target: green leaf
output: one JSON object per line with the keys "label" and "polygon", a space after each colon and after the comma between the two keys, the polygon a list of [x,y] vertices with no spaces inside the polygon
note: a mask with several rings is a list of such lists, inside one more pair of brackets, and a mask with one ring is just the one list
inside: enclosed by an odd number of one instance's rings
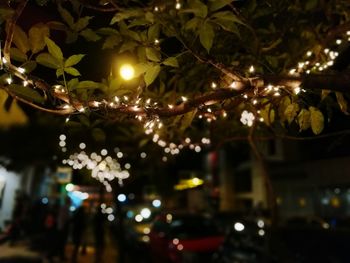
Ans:
{"label": "green leaf", "polygon": [[137,42],[133,41],[128,41],[124,42],[121,46],[119,50],[119,53],[122,53],[126,51],[132,51],[137,47],[139,46]]}
{"label": "green leaf", "polygon": [[118,46],[121,41],[121,40],[120,36],[114,35],[110,35],[112,36],[107,37],[102,47],[102,49],[112,49],[117,46]]}
{"label": "green leaf", "polygon": [[104,131],[102,129],[98,128],[93,128],[91,132],[92,136],[96,141],[100,142],[104,142],[106,139],[106,135]]}
{"label": "green leaf", "polygon": [[233,23],[240,24],[246,26],[247,26],[244,22],[239,19],[235,14],[230,11],[220,11],[222,12],[217,12],[213,14],[210,18],[213,19],[227,20]]}
{"label": "green leaf", "polygon": [[20,51],[25,54],[29,51],[29,41],[27,35],[19,26],[15,25],[14,29],[13,38],[13,42]]}
{"label": "green leaf", "polygon": [[60,68],[56,70],[56,77],[58,78],[64,74],[63,68]]}
{"label": "green leaf", "polygon": [[59,61],[54,57],[50,54],[48,53],[40,53],[36,58],[36,62],[44,66],[49,68],[56,69],[60,68],[62,64],[61,63],[60,61]]}
{"label": "green leaf", "polygon": [[134,66],[135,74],[134,72],[135,77],[137,77],[144,73],[150,68],[150,64],[146,63],[139,63]]}
{"label": "green leaf", "polygon": [[47,45],[49,53],[58,60],[63,62],[63,54],[59,46],[54,43],[54,41],[53,41],[47,37],[45,37],[45,42]]}
{"label": "green leaf", "polygon": [[289,97],[283,97],[279,102],[278,110],[278,114],[280,118],[282,124],[286,119],[286,117],[284,113],[287,107],[287,106],[291,104],[291,101]]}
{"label": "green leaf", "polygon": [[179,67],[178,61],[176,57],[170,57],[166,59],[163,62],[163,64],[168,66],[175,67]]}
{"label": "green leaf", "polygon": [[50,21],[45,24],[50,28],[48,29],[50,29],[62,31],[65,31],[70,30],[68,28],[64,23],[56,21]]}
{"label": "green leaf", "polygon": [[130,31],[124,22],[120,22],[119,25],[121,35],[128,37],[136,41],[141,41],[141,35],[140,37],[141,32],[138,32],[131,30]]}
{"label": "green leaf", "polygon": [[146,20],[141,18],[138,18],[132,21],[132,22],[128,24],[128,28],[138,27],[143,26],[149,25],[150,24],[149,21]]}
{"label": "green leaf", "polygon": [[300,129],[300,131],[303,131],[309,129],[311,125],[311,112],[306,109],[302,109],[298,115],[298,117],[297,121],[299,125]]}
{"label": "green leaf", "polygon": [[91,81],[82,81],[75,87],[78,89],[95,89],[100,88],[102,84],[97,82]]}
{"label": "green leaf", "polygon": [[69,12],[60,5],[58,5],[58,10],[63,20],[67,23],[69,27],[73,29],[74,23],[74,19]]}
{"label": "green leaf", "polygon": [[79,76],[81,75],[79,71],[76,69],[72,67],[67,67],[69,68],[64,68],[64,71],[69,74],[75,76]]}
{"label": "green leaf", "polygon": [[260,114],[263,119],[265,124],[268,126],[270,126],[274,121],[275,117],[275,113],[274,108],[273,110],[270,103],[264,107],[264,108],[260,110]]}
{"label": "green leaf", "polygon": [[185,9],[180,12],[186,13],[187,12],[194,13],[196,17],[197,16],[203,18],[204,18],[207,16],[208,12],[208,7],[203,3],[199,0],[190,0],[189,3],[189,9]]}
{"label": "green leaf", "polygon": [[80,32],[80,35],[84,37],[87,41],[95,42],[101,39],[101,37],[95,33],[92,29],[87,28]]}
{"label": "green leaf", "polygon": [[289,105],[288,105],[284,112],[285,117],[289,124],[291,124],[294,119],[296,116],[299,110],[299,105],[297,103],[293,103]]}
{"label": "green leaf", "polygon": [[144,13],[143,9],[137,8],[133,8],[135,9],[127,9],[118,11],[114,17],[112,19],[110,23],[112,25],[123,20],[135,17],[142,16],[144,15]]}
{"label": "green leaf", "polygon": [[67,85],[69,90],[72,90],[76,88],[79,83],[79,79],[78,78],[74,78],[72,79],[69,81],[68,81]]}
{"label": "green leaf", "polygon": [[199,34],[201,45],[207,50],[208,54],[212,46],[215,34],[212,25],[207,22],[205,22],[200,29]]}
{"label": "green leaf", "polygon": [[146,12],[145,17],[145,19],[151,23],[154,23],[154,19],[155,21],[154,17],[155,17],[153,13],[151,12]]}
{"label": "green leaf", "polygon": [[154,42],[154,40],[156,40],[159,36],[160,28],[159,24],[155,24],[151,26],[150,26],[148,30],[148,40],[152,42]]}
{"label": "green leaf", "polygon": [[24,68],[26,73],[27,74],[31,73],[37,66],[37,63],[34,61],[31,60],[26,62],[22,65],[22,68]]}
{"label": "green leaf", "polygon": [[149,67],[145,73],[144,78],[147,87],[148,86],[155,81],[154,80],[157,78],[157,77],[160,71],[160,65],[156,64],[150,67]]}
{"label": "green leaf", "polygon": [[346,114],[350,114],[348,112],[348,104],[344,97],[342,93],[338,92],[336,92],[336,96],[338,104],[342,112]]}
{"label": "green leaf", "polygon": [[29,31],[29,40],[31,49],[33,54],[35,54],[41,51],[45,48],[45,37],[49,37],[50,33],[50,31],[47,25],[41,24],[37,24],[33,26],[32,26]]}
{"label": "green leaf", "polygon": [[159,62],[161,58],[160,52],[156,49],[155,48],[151,48],[147,47],[146,50],[146,55],[148,59],[155,62]]}
{"label": "green leaf", "polygon": [[196,115],[197,111],[197,109],[194,110],[189,112],[181,116],[181,121],[180,126],[179,128],[181,132],[183,132],[191,125],[193,120]]}
{"label": "green leaf", "polygon": [[91,16],[86,16],[81,18],[74,24],[73,29],[74,30],[78,32],[84,29],[88,26],[90,19],[94,18]]}
{"label": "green leaf", "polygon": [[211,20],[211,21],[219,25],[223,30],[228,31],[235,34],[239,37],[240,37],[240,33],[238,28],[235,23],[234,23],[231,21],[225,19],[218,18]]}
{"label": "green leaf", "polygon": [[45,98],[42,96],[36,91],[30,87],[28,86],[24,87],[26,86],[15,84],[13,84],[9,86],[9,87],[12,93],[16,94],[18,96],[30,101],[43,104],[45,102]]}
{"label": "green leaf", "polygon": [[314,107],[309,107],[309,108],[311,115],[311,128],[314,134],[317,135],[321,133],[324,128],[324,117],[321,111]]}
{"label": "green leaf", "polygon": [[184,27],[185,30],[192,30],[194,31],[199,27],[203,20],[202,18],[195,17],[190,20],[188,21],[187,22]]}
{"label": "green leaf", "polygon": [[27,61],[28,58],[26,54],[25,54],[17,48],[12,47],[10,50],[10,54],[11,58],[12,58],[17,61],[22,62]]}
{"label": "green leaf", "polygon": [[66,61],[65,60],[64,67],[70,67],[74,65],[75,65],[81,61],[81,59],[86,55],[82,54],[76,54],[78,55],[74,55],[70,56]]}
{"label": "green leaf", "polygon": [[234,1],[232,0],[209,0],[209,11],[212,12],[216,11],[231,3],[232,2]]}
{"label": "green leaf", "polygon": [[104,35],[119,35],[119,33],[116,29],[108,27],[105,27],[97,29],[97,31],[95,31],[99,34]]}

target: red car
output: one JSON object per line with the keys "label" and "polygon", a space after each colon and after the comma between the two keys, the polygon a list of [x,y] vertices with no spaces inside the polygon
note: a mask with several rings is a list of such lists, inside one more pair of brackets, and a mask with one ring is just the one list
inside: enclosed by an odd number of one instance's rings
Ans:
{"label": "red car", "polygon": [[206,217],[200,215],[184,214],[169,214],[171,213],[159,215],[152,224],[150,235],[150,245],[152,256],[154,262],[160,262],[185,263],[189,262],[193,263],[198,262],[210,262],[213,253],[218,250],[224,239],[224,237],[218,230],[213,221]]}

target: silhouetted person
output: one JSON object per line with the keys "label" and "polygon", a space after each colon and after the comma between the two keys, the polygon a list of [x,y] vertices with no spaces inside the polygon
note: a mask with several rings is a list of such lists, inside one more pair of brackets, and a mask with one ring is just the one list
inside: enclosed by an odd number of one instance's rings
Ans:
{"label": "silhouetted person", "polygon": [[65,260],[65,249],[68,237],[69,232],[70,216],[70,207],[71,203],[69,197],[65,198],[65,202],[60,208],[58,212],[57,219],[58,239],[58,248],[57,248],[59,256],[61,260],[61,261]]}
{"label": "silhouetted person", "polygon": [[84,205],[83,205],[78,208],[77,209],[73,215],[72,222],[72,239],[74,247],[73,250],[72,258],[72,262],[76,262],[80,246],[81,246],[83,240],[83,236],[85,231],[86,225],[86,216],[87,216]]}
{"label": "silhouetted person", "polygon": [[54,259],[53,258],[57,253],[57,216],[58,204],[55,204],[55,206],[49,208],[45,217],[44,225],[45,231],[45,238],[44,243],[46,250],[46,254],[47,258],[50,262]]}
{"label": "silhouetted person", "polygon": [[105,244],[105,232],[104,227],[105,221],[105,217],[102,212],[100,206],[97,206],[95,214],[93,220],[93,224],[94,230],[93,228],[94,233],[95,243],[95,262],[98,263],[103,262],[102,255],[103,257],[103,252]]}

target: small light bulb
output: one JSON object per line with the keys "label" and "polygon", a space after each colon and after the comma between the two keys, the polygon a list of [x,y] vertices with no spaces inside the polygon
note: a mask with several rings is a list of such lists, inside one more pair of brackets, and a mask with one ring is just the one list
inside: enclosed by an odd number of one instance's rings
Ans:
{"label": "small light bulb", "polygon": [[129,80],[133,78],[134,76],[135,71],[132,65],[128,64],[125,64],[120,67],[120,72],[119,70],[121,77],[125,80]]}
{"label": "small light bulb", "polygon": [[18,67],[17,70],[18,72],[23,74],[25,71],[25,69],[21,67]]}

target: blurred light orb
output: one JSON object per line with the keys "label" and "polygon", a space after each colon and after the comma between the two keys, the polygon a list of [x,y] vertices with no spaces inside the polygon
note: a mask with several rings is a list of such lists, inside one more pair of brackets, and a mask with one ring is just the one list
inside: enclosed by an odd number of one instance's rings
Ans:
{"label": "blurred light orb", "polygon": [[125,80],[129,80],[133,78],[135,73],[135,71],[132,65],[128,64],[125,64],[121,66],[119,72],[121,77]]}
{"label": "blurred light orb", "polygon": [[242,223],[238,222],[237,221],[234,225],[234,229],[239,232],[243,231],[245,228],[245,227]]}
{"label": "blurred light orb", "polygon": [[119,202],[125,202],[126,200],[126,195],[124,194],[119,194],[117,198]]}
{"label": "blurred light orb", "polygon": [[106,213],[108,214],[112,214],[113,212],[113,208],[109,207],[105,209]]}
{"label": "blurred light orb", "polygon": [[258,232],[259,237],[260,236],[264,236],[265,235],[265,231],[262,229],[261,228]]}
{"label": "blurred light orb", "polygon": [[107,219],[109,219],[107,220],[111,222],[114,221],[115,217],[115,216],[111,214],[109,215],[108,215]]}
{"label": "blurred light orb", "polygon": [[135,221],[137,222],[141,222],[143,219],[142,215],[139,214],[135,216]]}
{"label": "blurred light orb", "polygon": [[151,216],[151,212],[150,209],[146,208],[143,208],[140,213],[141,216],[146,219],[150,217]]}
{"label": "blurred light orb", "polygon": [[161,206],[161,201],[157,199],[156,199],[152,201],[152,205],[157,208]]}
{"label": "blurred light orb", "polygon": [[260,221],[259,219],[257,223],[258,227],[263,228],[265,224],[263,220],[260,219]]}
{"label": "blurred light orb", "polygon": [[47,197],[43,197],[45,198],[41,198],[43,199],[41,200],[43,204],[48,204],[49,201]]}
{"label": "blurred light orb", "polygon": [[84,143],[80,143],[79,146],[79,148],[83,150],[84,149],[86,148],[86,144]]}
{"label": "blurred light orb", "polygon": [[66,191],[69,192],[73,191],[74,189],[74,185],[70,183],[68,183],[65,187]]}

